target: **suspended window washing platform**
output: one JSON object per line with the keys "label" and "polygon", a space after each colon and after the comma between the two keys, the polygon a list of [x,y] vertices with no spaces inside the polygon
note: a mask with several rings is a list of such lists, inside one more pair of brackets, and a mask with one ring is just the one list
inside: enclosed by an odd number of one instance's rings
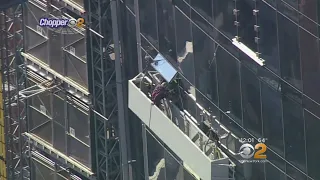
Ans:
{"label": "suspended window washing platform", "polygon": [[190,167],[195,174],[204,180],[213,180],[234,179],[234,170],[235,166],[226,154],[211,141],[202,131],[198,126],[197,120],[193,117],[186,110],[182,110],[177,107],[176,104],[169,100],[163,100],[163,108],[159,108],[153,104],[150,98],[150,90],[146,84],[151,84],[155,82],[159,82],[156,71],[155,73],[150,72],[146,74],[140,74],[133,79],[129,81],[128,86],[129,92],[129,107],[146,125],[151,130],[186,164]]}

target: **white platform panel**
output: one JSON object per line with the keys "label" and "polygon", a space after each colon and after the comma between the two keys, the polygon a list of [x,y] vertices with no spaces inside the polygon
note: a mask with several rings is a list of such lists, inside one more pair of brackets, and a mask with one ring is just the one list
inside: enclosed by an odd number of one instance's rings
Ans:
{"label": "white platform panel", "polygon": [[203,180],[220,180],[229,179],[230,161],[228,157],[216,147],[208,144],[206,144],[208,138],[196,125],[192,120],[185,115],[177,108],[169,102],[164,103],[171,108],[169,108],[171,112],[162,112],[159,108],[152,104],[150,99],[138,88],[139,84],[138,80],[134,79],[129,81],[129,107],[152,131],[181,159]]}

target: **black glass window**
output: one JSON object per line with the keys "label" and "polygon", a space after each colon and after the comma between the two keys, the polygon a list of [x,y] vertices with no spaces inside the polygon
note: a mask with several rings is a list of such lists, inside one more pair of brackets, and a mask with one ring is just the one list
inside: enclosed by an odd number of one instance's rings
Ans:
{"label": "black glass window", "polygon": [[302,13],[304,13],[299,16],[299,22],[300,26],[301,26],[309,32],[311,33],[315,36],[319,35],[318,34],[316,21],[317,15],[316,3],[318,3],[314,0],[313,0],[305,1],[305,0],[298,6],[302,9],[300,10]]}
{"label": "black glass window", "polygon": [[318,0],[300,0],[299,7],[299,11],[305,15],[309,18],[316,22],[317,22],[317,4]]}
{"label": "black glass window", "polygon": [[278,0],[283,2],[280,2],[286,4],[287,7],[289,5],[296,9],[298,9],[298,0]]}
{"label": "black glass window", "polygon": [[251,1],[242,0],[238,1],[235,1],[236,6],[235,7],[239,12],[237,16],[237,20],[240,24],[237,27],[238,33],[237,31],[237,36],[239,36],[239,41],[243,43],[255,52],[258,52],[257,45],[256,40],[255,42],[255,37],[257,37],[257,34],[255,30],[254,26],[257,25],[257,20],[258,14],[254,13],[256,9],[256,1]]}
{"label": "black glass window", "polygon": [[160,179],[165,179],[165,155],[164,157],[165,152],[163,147],[162,146],[148,130],[147,137],[147,138],[148,164],[149,176],[156,176]]}
{"label": "black glass window", "polygon": [[320,119],[311,113],[307,111],[304,111],[304,115],[306,123],[306,134],[307,150],[307,154],[308,160],[307,158],[308,166],[308,173],[312,178],[316,179],[320,179],[319,163],[319,159],[317,157],[319,156],[320,148],[319,139],[320,133],[319,129],[320,125]]}
{"label": "black glass window", "polygon": [[194,62],[193,45],[193,41],[191,31],[191,23],[187,17],[179,11],[177,10],[175,14],[176,19],[176,33],[177,31],[176,38],[177,42],[176,46],[177,52],[177,61],[179,65],[179,69],[188,80],[189,80],[193,85],[195,81],[194,78]]}
{"label": "black glass window", "polygon": [[293,21],[297,23],[299,19],[299,15],[297,9],[298,4],[298,0],[278,0],[277,7],[278,11],[279,11],[283,14],[284,14]]}
{"label": "black glass window", "polygon": [[278,153],[283,156],[284,154],[283,130],[282,113],[281,101],[281,97],[280,93],[273,89],[273,87],[269,84],[262,81],[261,86],[262,105],[263,127],[263,136],[264,138],[268,138],[267,144],[269,148],[270,148]]}
{"label": "black glass window", "polygon": [[319,112],[320,105],[318,104],[313,100],[308,97],[307,98],[304,94],[303,96],[303,104],[305,109],[306,109],[317,116],[320,117],[320,110]]}
{"label": "black glass window", "polygon": [[158,53],[158,52],[154,47],[154,46],[149,43],[151,42],[147,40],[145,36],[141,36],[141,49],[145,52],[144,56],[141,57],[144,58],[147,56],[152,56],[150,57],[155,58]]}
{"label": "black glass window", "polygon": [[134,11],[134,0],[126,0],[125,3],[130,9],[133,13]]}
{"label": "black glass window", "polygon": [[218,46],[205,34],[197,27],[193,25],[193,31],[194,43],[193,47],[194,51],[195,62],[195,68],[196,88],[199,90],[211,100],[216,103],[217,103],[217,78],[216,61],[215,52],[219,46]]}
{"label": "black glass window", "polygon": [[264,167],[265,169],[265,164],[261,163],[258,163],[253,166],[252,167],[252,174],[251,179],[256,180],[264,180],[265,178],[265,172]]}
{"label": "black glass window", "polygon": [[272,8],[272,7],[265,3],[260,3],[259,10],[259,26],[260,24],[259,33],[260,38],[259,47],[259,51],[261,54],[261,58],[265,60],[268,67],[269,67],[275,72],[279,74],[280,74],[280,68],[278,44],[277,23],[277,15],[276,10]]}
{"label": "black glass window", "polygon": [[214,16],[213,14],[214,20],[214,25],[227,36],[231,39],[232,38],[235,36],[236,32],[236,28],[234,27],[234,23],[233,23],[235,19],[232,11],[234,8],[234,1],[232,0],[222,0],[224,1],[218,0],[213,0],[213,10]]}
{"label": "black glass window", "polygon": [[171,153],[166,150],[165,151],[165,161],[166,175],[166,179],[177,179],[179,180],[183,178],[183,172],[181,166],[175,157],[170,154]]}
{"label": "black glass window", "polygon": [[211,22],[213,22],[212,18],[213,8],[213,1],[211,0],[200,1],[198,0],[191,0],[191,4],[193,8],[194,8],[196,12],[200,14],[207,20]]}
{"label": "black glass window", "polygon": [[202,17],[200,13],[194,10],[192,10],[191,13],[191,18],[195,25],[196,26],[200,27],[200,29],[211,37],[213,38],[217,36],[218,32],[216,30],[212,25],[212,22],[207,22],[209,21],[203,18],[205,17]]}
{"label": "black glass window", "polygon": [[270,163],[274,166],[275,166],[283,171],[285,171],[285,161],[280,157],[272,151],[270,150],[269,149],[266,153],[268,161],[270,161]]}
{"label": "black glass window", "polygon": [[275,8],[277,5],[276,6],[277,2],[276,4],[277,0],[265,0],[267,3],[268,4]]}
{"label": "black glass window", "polygon": [[239,61],[238,61],[224,50],[222,48],[218,48],[216,55],[217,61],[218,76],[219,92],[219,105],[222,110],[229,113],[229,114],[234,120],[240,124],[242,124],[242,118],[241,99],[240,88]]}
{"label": "black glass window", "polygon": [[136,33],[135,22],[135,18],[127,9],[127,20],[126,29],[127,31],[126,38],[123,38],[124,43],[123,44],[126,49],[127,50],[122,53],[124,53],[127,60],[126,63],[126,70],[127,74],[129,77],[133,77],[136,76],[138,68],[137,46]]}
{"label": "black glass window", "polygon": [[320,88],[320,83],[319,79],[320,75],[320,68],[319,53],[318,40],[313,36],[307,32],[301,29],[300,30],[300,47],[301,57],[302,67],[303,89],[304,93],[308,96],[320,103],[320,94],[319,96]]}
{"label": "black glass window", "polygon": [[299,40],[298,42],[299,35],[298,30],[298,26],[280,14],[278,14],[278,31],[280,55],[280,59],[281,75],[284,79],[288,81],[294,85],[298,88],[301,88],[301,80],[300,61],[300,57]]}
{"label": "black glass window", "polygon": [[155,0],[139,0],[140,18],[141,33],[157,48],[158,48],[158,36],[157,23],[156,8],[156,4]]}
{"label": "black glass window", "polygon": [[189,1],[191,0],[172,0],[174,5],[178,7],[186,16],[190,17],[190,13],[191,9],[189,5],[190,4]]}
{"label": "black glass window", "polygon": [[170,60],[175,62],[176,60],[175,35],[175,28],[174,21],[173,8],[174,8],[171,2],[167,1],[157,1],[157,13],[158,21],[159,41],[159,51]]}
{"label": "black glass window", "polygon": [[283,109],[284,128],[285,142],[285,156],[287,160],[288,160],[300,168],[300,169],[305,170],[306,163],[305,148],[304,121],[303,117],[301,104],[298,103],[294,100],[289,97],[285,96],[284,95],[282,99]]}
{"label": "black glass window", "polygon": [[305,175],[300,171],[294,167],[290,164],[287,163],[286,166],[286,173],[291,177],[298,180],[307,180],[307,179],[306,175]]}
{"label": "black glass window", "polygon": [[283,173],[278,169],[272,165],[268,163],[266,165],[266,180],[286,180],[286,175]]}
{"label": "black glass window", "polygon": [[258,79],[254,73],[245,66],[243,64],[241,67],[241,81],[242,85],[241,87],[242,97],[243,119],[243,126],[257,137],[262,137],[262,125],[261,112],[260,83]]}

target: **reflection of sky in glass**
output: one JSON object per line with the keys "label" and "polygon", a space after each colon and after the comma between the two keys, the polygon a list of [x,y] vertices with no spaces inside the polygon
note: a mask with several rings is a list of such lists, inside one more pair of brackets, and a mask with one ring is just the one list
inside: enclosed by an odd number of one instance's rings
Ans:
{"label": "reflection of sky in glass", "polygon": [[177,72],[173,66],[160,54],[158,54],[154,59],[155,62],[151,63],[152,67],[159,72],[164,79],[168,82],[169,82],[173,79]]}

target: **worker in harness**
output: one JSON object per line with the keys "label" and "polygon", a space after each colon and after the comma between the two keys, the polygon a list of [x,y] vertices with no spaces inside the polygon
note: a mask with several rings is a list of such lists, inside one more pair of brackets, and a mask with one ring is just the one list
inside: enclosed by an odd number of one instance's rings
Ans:
{"label": "worker in harness", "polygon": [[161,103],[161,100],[167,97],[168,95],[169,90],[168,89],[168,83],[164,80],[156,86],[153,91],[151,97],[151,99],[153,103],[154,104],[159,107]]}
{"label": "worker in harness", "polygon": [[161,100],[165,98],[168,98],[172,100],[177,97],[179,90],[179,86],[178,81],[174,80],[172,82],[168,83],[164,80],[162,80],[160,84],[157,85],[154,89],[152,93],[151,98],[154,104],[159,107],[160,103],[161,105]]}

